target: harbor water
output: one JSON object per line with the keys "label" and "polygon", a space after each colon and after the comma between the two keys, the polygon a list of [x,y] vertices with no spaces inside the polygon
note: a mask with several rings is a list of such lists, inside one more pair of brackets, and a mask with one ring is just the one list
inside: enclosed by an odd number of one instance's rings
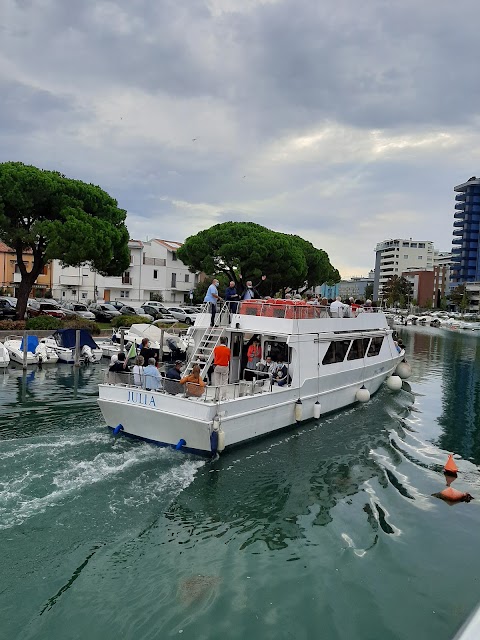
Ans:
{"label": "harbor water", "polygon": [[[101,366],[78,368],[63,364],[26,371],[10,368],[0,374],[0,638],[64,640],[86,638],[90,640],[189,638],[197,640],[234,639],[450,640],[480,599],[480,475],[480,336],[438,329],[405,327],[400,332],[414,373],[398,394],[383,388],[365,405],[352,407],[225,453],[214,463],[122,437],[115,439],[106,428],[96,402]],[[450,505],[431,495],[446,487],[442,469],[449,452],[455,453],[460,473],[452,487],[473,494],[473,502]]]}

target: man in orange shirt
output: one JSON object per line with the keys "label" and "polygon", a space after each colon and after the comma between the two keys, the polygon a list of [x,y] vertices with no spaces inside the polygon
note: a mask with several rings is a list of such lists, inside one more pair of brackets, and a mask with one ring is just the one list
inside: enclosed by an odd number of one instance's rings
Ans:
{"label": "man in orange shirt", "polygon": [[227,337],[220,337],[220,344],[214,348],[214,370],[212,378],[213,384],[215,386],[227,385],[228,381],[229,365],[231,357],[231,351],[227,344]]}

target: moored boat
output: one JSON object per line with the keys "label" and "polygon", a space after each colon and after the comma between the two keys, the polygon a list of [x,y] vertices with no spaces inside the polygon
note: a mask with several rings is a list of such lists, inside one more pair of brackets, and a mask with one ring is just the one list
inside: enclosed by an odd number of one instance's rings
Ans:
{"label": "moored boat", "polygon": [[[76,329],[59,329],[53,335],[41,339],[40,343],[56,352],[60,362],[72,364],[75,362],[76,342]],[[93,363],[101,361],[102,356],[102,349],[97,345],[88,331],[80,329],[80,353],[79,360]]]}
{"label": "moored boat", "polygon": [[[40,343],[38,337],[34,335],[28,335],[27,340],[26,365],[47,364],[53,364],[58,361],[58,357],[55,351],[48,346]],[[20,364],[24,365],[24,338],[21,336],[8,336],[4,342],[4,346],[8,352],[11,361]]]}
{"label": "moored boat", "polygon": [[[383,313],[362,313],[350,318],[328,317],[328,310],[308,305],[294,304],[290,301],[263,301],[253,300],[240,303],[237,313],[229,313],[226,304],[218,317],[218,326],[210,327],[210,316],[206,309],[198,317],[190,335],[196,346],[185,370],[188,374],[196,364],[201,367],[201,377],[205,377],[213,360],[213,349],[225,337],[231,350],[228,385],[202,387],[190,382],[183,386],[175,381],[164,381],[164,388],[156,391],[140,375],[106,373],[105,381],[99,385],[99,405],[108,426],[117,432],[192,452],[207,455],[289,426],[295,423],[343,408],[360,400],[365,402],[396,369],[404,358],[404,350],[398,351]],[[254,339],[258,339],[264,357],[269,356],[286,368],[286,374],[280,384],[270,371],[262,372],[246,367],[246,351]],[[401,378],[392,375],[391,388],[401,386]]]}
{"label": "moored boat", "polygon": [[10,361],[10,357],[7,349],[5,348],[4,344],[0,342],[0,368],[4,368],[7,367]]}

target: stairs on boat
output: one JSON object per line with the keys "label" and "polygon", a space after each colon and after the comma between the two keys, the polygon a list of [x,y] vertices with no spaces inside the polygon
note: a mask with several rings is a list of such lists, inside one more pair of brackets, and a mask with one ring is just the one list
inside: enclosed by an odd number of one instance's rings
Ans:
{"label": "stairs on boat", "polygon": [[210,366],[213,360],[213,355],[214,349],[219,343],[221,338],[224,333],[224,327],[208,327],[205,331],[185,370],[184,375],[189,375],[192,371],[194,365],[198,364],[200,367],[200,377],[204,377],[207,373]]}

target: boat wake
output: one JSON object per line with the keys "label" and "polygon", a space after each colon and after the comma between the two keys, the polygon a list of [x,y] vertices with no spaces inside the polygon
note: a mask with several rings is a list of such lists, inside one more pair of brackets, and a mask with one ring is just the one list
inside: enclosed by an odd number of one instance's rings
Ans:
{"label": "boat wake", "polygon": [[179,455],[172,451],[151,446],[145,443],[132,443],[128,441],[114,441],[108,433],[92,429],[87,432],[83,430],[63,435],[49,435],[18,441],[6,441],[0,458],[0,529],[8,529],[77,498],[86,496],[91,503],[108,500],[107,508],[114,513],[121,509],[130,509],[154,500],[172,498],[192,481],[198,468],[203,465],[204,461]]}

